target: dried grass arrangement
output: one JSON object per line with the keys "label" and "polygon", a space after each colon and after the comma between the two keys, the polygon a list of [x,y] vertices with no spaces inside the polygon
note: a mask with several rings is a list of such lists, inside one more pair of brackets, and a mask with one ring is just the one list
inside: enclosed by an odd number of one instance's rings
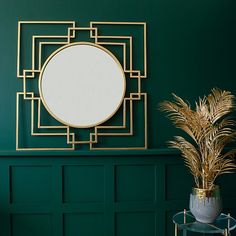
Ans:
{"label": "dried grass arrangement", "polygon": [[231,173],[236,167],[234,160],[235,150],[224,151],[225,146],[229,143],[235,140],[236,136],[235,128],[236,122],[229,116],[235,108],[234,99],[234,95],[228,91],[223,91],[217,88],[214,88],[209,95],[199,99],[199,101],[195,103],[195,109],[191,109],[190,104],[174,94],[173,95],[174,101],[163,101],[160,105],[160,110],[166,112],[168,117],[177,128],[181,129],[189,135],[192,141],[187,140],[181,136],[175,136],[173,141],[169,141],[168,145],[173,148],[179,149],[184,159],[186,166],[190,169],[195,181],[196,187],[211,190],[214,186],[216,178],[222,174]]}

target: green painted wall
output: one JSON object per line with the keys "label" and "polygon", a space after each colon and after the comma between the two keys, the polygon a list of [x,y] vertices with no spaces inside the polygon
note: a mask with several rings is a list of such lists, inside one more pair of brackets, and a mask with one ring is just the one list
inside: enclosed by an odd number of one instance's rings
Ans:
{"label": "green painted wall", "polygon": [[179,1],[171,0],[151,0],[140,2],[132,0],[122,0],[113,2],[105,0],[101,1],[51,0],[30,1],[26,0],[16,1],[2,0],[0,9],[1,25],[1,55],[0,60],[1,81],[0,106],[3,110],[1,115],[0,134],[0,148],[6,150],[15,150],[15,92],[21,89],[21,81],[16,79],[16,56],[17,20],[75,20],[85,25],[91,20],[98,21],[146,21],[148,26],[148,79],[143,86],[149,94],[149,148],[159,148],[164,146],[166,141],[176,132],[160,112],[155,110],[158,102],[169,97],[172,92],[192,101],[202,95],[207,94],[212,87],[216,86],[236,93],[235,82],[235,61],[236,17],[235,12],[236,4],[235,0],[197,0],[183,0]]}
{"label": "green painted wall", "polygon": [[[116,1],[46,0],[37,1],[21,0],[2,0],[0,6],[0,27],[1,31],[0,44],[0,106],[1,110],[0,121],[0,234],[5,236],[36,235],[70,236],[79,235],[84,236],[95,235],[118,236],[135,235],[139,236],[173,235],[172,214],[188,206],[188,195],[193,182],[176,153],[166,151],[165,142],[177,132],[160,112],[155,109],[160,100],[171,98],[169,93],[173,92],[187,99],[191,102],[206,93],[214,86],[230,90],[236,95],[235,69],[236,41],[236,2],[232,0],[152,0],[144,1],[124,0]],[[21,82],[16,79],[17,20],[75,20],[85,25],[90,21],[146,21],[148,28],[148,78],[143,86],[148,93],[149,150],[141,152],[97,152],[91,153],[87,151],[43,153],[15,152],[15,92],[21,90]],[[236,196],[232,188],[236,180],[236,174],[219,179],[222,184],[225,210],[236,216]]]}

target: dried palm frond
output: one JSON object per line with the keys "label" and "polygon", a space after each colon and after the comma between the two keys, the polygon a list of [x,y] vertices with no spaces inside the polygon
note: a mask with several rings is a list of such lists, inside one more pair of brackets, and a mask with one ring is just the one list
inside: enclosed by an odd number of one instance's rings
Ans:
{"label": "dried palm frond", "polygon": [[177,128],[179,128],[186,132],[193,140],[193,144],[182,137],[176,136],[174,141],[169,141],[169,146],[180,150],[186,164],[193,176],[197,187],[202,188],[209,189],[213,188],[215,180],[219,175],[230,173],[236,168],[234,161],[234,157],[236,150],[232,150],[222,154],[224,146],[236,139],[235,121],[229,118],[229,114],[235,109],[234,100],[234,96],[228,91],[223,91],[214,87],[209,95],[199,99],[199,101],[195,103],[196,107],[194,111],[189,104],[175,94],[173,94],[174,101],[165,101],[160,104],[160,109],[165,112],[167,112],[167,115]]}

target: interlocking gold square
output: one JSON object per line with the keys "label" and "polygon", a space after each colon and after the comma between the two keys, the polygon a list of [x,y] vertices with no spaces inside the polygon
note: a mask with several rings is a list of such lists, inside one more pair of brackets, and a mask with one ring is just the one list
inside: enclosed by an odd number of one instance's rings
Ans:
{"label": "interlocking gold square", "polygon": [[[147,77],[147,51],[146,28],[146,22],[90,22],[90,27],[76,27],[75,21],[18,21],[18,36],[17,59],[17,77],[23,80],[23,92],[17,92],[16,103],[16,150],[75,150],[76,144],[89,144],[89,150],[110,150],[147,149],[147,93],[143,93],[141,87],[141,80]],[[63,45],[70,44],[72,39],[74,39],[76,31],[89,31],[91,40],[92,38],[95,44],[102,45],[109,45],[118,46],[123,48],[123,69],[125,73],[129,75],[130,79],[137,79],[137,91],[129,94],[129,97],[125,97],[123,101],[122,112],[123,112],[122,121],[122,125],[112,125],[114,126],[101,125],[94,127],[94,132],[90,132],[89,140],[76,140],[75,133],[71,131],[71,127],[63,125],[41,125],[41,111],[42,103],[41,98],[32,92],[27,90],[27,79],[35,79],[35,75],[41,73],[42,61],[42,54],[43,46],[48,45]],[[22,96],[24,101],[31,101],[31,136],[65,136],[67,141],[66,142],[67,147],[58,148],[58,147],[47,148],[43,147],[19,147],[19,128],[20,96]],[[98,142],[99,136],[131,136],[135,135],[134,131],[133,122],[134,117],[133,110],[133,102],[144,100],[143,101],[144,111],[144,137],[143,146],[137,147],[94,147]],[[66,35],[32,35],[31,69],[21,69],[21,64],[22,52],[21,47],[22,25],[25,24],[49,24],[53,25],[55,24],[68,25]],[[143,27],[143,54],[144,70],[142,74],[140,70],[133,70],[133,37],[129,35],[122,36],[110,35],[103,35],[99,34],[99,25],[136,25]],[[117,129],[122,130],[127,130],[126,120],[127,108],[127,103],[129,103],[130,110],[129,113],[129,120],[130,126],[128,132],[102,132],[101,130]],[[125,40],[129,40],[129,66],[127,66],[127,46]],[[46,129],[47,132],[35,132],[35,119],[37,119],[37,129]],[[52,129],[59,129],[63,132],[49,132]],[[123,42],[112,42],[111,39],[123,40]],[[40,40],[48,40],[46,39],[60,40],[62,41],[39,41]],[[35,117],[35,102],[37,105],[37,117]],[[38,54],[38,66],[36,66],[36,57]],[[36,45],[38,41],[38,51],[36,51]]]}

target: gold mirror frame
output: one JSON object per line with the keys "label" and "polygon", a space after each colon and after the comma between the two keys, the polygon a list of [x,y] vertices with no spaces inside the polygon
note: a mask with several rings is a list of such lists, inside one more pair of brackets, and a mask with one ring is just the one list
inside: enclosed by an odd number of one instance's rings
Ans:
{"label": "gold mirror frame", "polygon": [[[75,21],[19,21],[18,26],[17,68],[17,77],[23,80],[23,91],[17,92],[16,103],[16,150],[76,150],[78,145],[88,144],[90,150],[139,150],[147,148],[147,93],[142,92],[141,85],[142,79],[147,79],[147,53],[146,30],[146,23],[142,22],[90,22],[90,27],[77,27]],[[123,63],[121,63],[125,74],[129,76],[128,79],[137,81],[135,90],[126,95],[121,106],[122,114],[122,120],[121,124],[113,125],[107,125],[103,124],[94,127],[87,140],[80,140],[70,126],[64,125],[48,125],[42,124],[41,116],[42,104],[41,97],[37,95],[34,91],[31,91],[27,82],[37,78],[41,72],[43,63],[42,58],[42,52],[45,46],[65,46],[73,43],[76,38],[76,33],[88,31],[90,38],[94,43],[103,47],[108,47],[113,46],[122,48],[123,56]],[[31,109],[30,130],[30,135],[33,139],[34,136],[42,137],[52,136],[56,137],[61,136],[65,136],[65,147],[41,147],[22,146],[20,140],[26,131],[22,131],[20,118],[21,116],[22,108],[26,103],[30,105]],[[121,147],[113,146],[103,146],[99,141],[99,137],[114,136],[120,137],[124,136],[132,138],[136,134],[133,123],[134,119],[139,119],[140,113],[138,118],[134,116],[133,107],[137,102],[143,105],[143,138],[142,145],[131,147],[125,145]],[[27,58],[22,49],[22,43],[23,25],[24,30],[33,25],[45,25],[50,26],[53,30],[53,26],[63,25],[67,32],[63,35],[56,35],[52,34],[42,35],[32,35],[31,54],[31,66],[30,70],[22,61],[22,58]],[[100,29],[105,26],[116,27],[140,27],[143,33],[143,43],[140,54],[134,56],[142,56],[143,60],[143,64],[142,68],[136,68],[133,64],[133,45],[134,37],[130,35],[126,35],[122,36],[114,34],[103,34]],[[129,116],[127,120],[127,111],[129,105]],[[42,132],[38,132],[35,130],[42,130]],[[129,122],[129,127],[126,126]]]}
{"label": "gold mirror frame", "polygon": [[[122,67],[117,59],[110,51],[99,45],[88,42],[75,42],[61,47],[55,51],[48,57],[43,66],[39,78],[39,93],[43,104],[51,116],[63,124],[71,127],[80,128],[88,128],[100,125],[112,117],[117,111],[121,105],[125,96],[126,82],[125,75]],[[50,67],[50,63],[59,53],[60,54],[57,59],[57,66]],[[69,58],[64,59],[62,53],[68,49],[70,50]],[[87,81],[93,84],[94,91],[90,91],[91,88],[86,86]],[[71,52],[78,57],[71,62]],[[70,80],[74,80],[72,85],[70,84]],[[92,70],[91,68],[96,67],[96,70]],[[81,76],[79,70],[83,71]],[[50,73],[45,75],[45,71]],[[76,103],[75,104],[75,100],[80,102]],[[73,69],[71,66],[73,64]],[[59,84],[59,79],[61,84]],[[66,62],[67,64],[65,69]]]}

